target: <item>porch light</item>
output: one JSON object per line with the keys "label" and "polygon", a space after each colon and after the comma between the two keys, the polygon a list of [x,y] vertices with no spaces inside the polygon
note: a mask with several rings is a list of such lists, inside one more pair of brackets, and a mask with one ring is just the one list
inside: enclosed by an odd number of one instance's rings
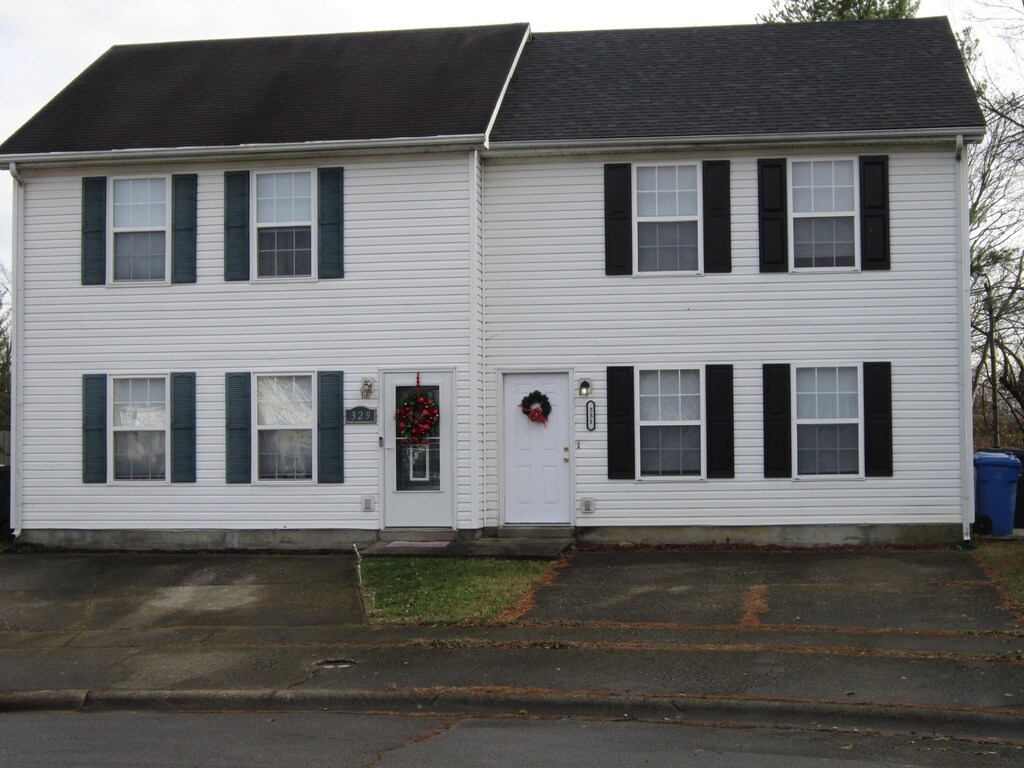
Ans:
{"label": "porch light", "polygon": [[589,396],[592,390],[591,383],[587,380],[581,380],[579,387],[579,396],[584,397]]}

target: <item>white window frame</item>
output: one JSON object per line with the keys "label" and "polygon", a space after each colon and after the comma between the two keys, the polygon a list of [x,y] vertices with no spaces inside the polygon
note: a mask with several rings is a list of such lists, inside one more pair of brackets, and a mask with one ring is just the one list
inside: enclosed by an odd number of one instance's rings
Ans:
{"label": "white window frame", "polygon": [[[173,193],[170,174],[154,173],[156,174],[143,174],[111,176],[107,178],[106,205],[106,286],[145,286],[149,285],[162,286],[169,285],[172,266],[171,260],[173,247],[172,239]],[[114,222],[114,187],[116,181],[154,180],[163,179],[165,186],[165,220],[163,228],[143,227],[118,227],[115,232]],[[165,251],[164,278],[160,280],[137,279],[133,280],[115,280],[115,254],[114,250],[115,234],[128,233],[157,232],[162,230],[165,237]]]}
{"label": "white window frame", "polygon": [[[705,480],[707,471],[706,440],[707,434],[706,413],[707,407],[706,398],[705,365],[659,364],[653,365],[633,366],[634,374],[634,452],[635,480],[645,482],[688,482]],[[700,418],[695,420],[651,421],[640,421],[640,376],[642,372],[663,371],[697,371],[699,376]],[[700,467],[698,474],[686,475],[643,475],[641,461],[641,427],[657,427],[659,426],[698,426],[700,430]]]}
{"label": "white window frame", "polygon": [[[788,262],[790,272],[799,273],[828,273],[861,272],[860,220],[861,221],[859,156],[843,156],[825,156],[789,157],[787,161]],[[853,173],[853,211],[842,211],[815,213],[795,213],[793,202],[794,176],[793,163],[811,163],[824,161],[836,162],[841,161],[852,161]],[[825,218],[846,217],[853,213],[854,261],[853,266],[811,267],[796,267],[795,262],[795,220],[799,218]]]}
{"label": "white window frame", "polygon": [[[828,361],[790,364],[791,426],[791,459],[794,479],[820,481],[836,481],[865,478],[865,453],[864,396],[863,365],[859,362],[842,362]],[[806,419],[798,419],[797,402],[797,371],[802,369],[855,368],[857,373],[857,402],[858,418]],[[798,447],[798,425],[841,425],[854,424],[858,426],[858,473],[813,474],[799,475]]]}
{"label": "white window frame", "polygon": [[[288,485],[303,484],[316,484],[318,480],[318,437],[317,430],[318,398],[318,376],[316,371],[274,371],[253,373],[251,377],[251,414],[250,418],[251,430],[251,476],[255,484],[284,484]],[[258,419],[258,407],[259,399],[258,378],[309,377],[311,381],[311,421],[309,425],[283,425],[260,427]],[[309,429],[311,434],[311,478],[261,478],[259,470],[259,435],[261,431],[275,431],[284,429],[297,430]]]}
{"label": "white window frame", "polygon": [[[632,211],[633,275],[641,277],[673,275],[702,275],[704,271],[703,226],[703,180],[702,165],[701,161],[683,162],[667,162],[635,163],[631,164],[632,188]],[[693,167],[696,171],[696,214],[691,216],[640,216],[638,208],[638,169],[643,168],[657,168],[659,167]],[[658,223],[691,222],[697,222],[697,269],[691,270],[640,271],[639,266],[639,224],[644,223]]]}
{"label": "white window frame", "polygon": [[[268,168],[254,169],[250,173],[250,283],[316,281],[318,270],[318,231],[317,227],[318,213],[318,190],[319,184],[317,168]],[[260,225],[258,221],[258,177],[262,175],[287,174],[299,174],[306,173],[310,178],[310,220],[305,221],[276,222],[262,226],[276,228],[309,226],[311,243],[310,268],[310,275],[276,276],[260,277],[258,271],[258,246]]]}
{"label": "white window frame", "polygon": [[[126,484],[135,485],[140,483],[153,484],[169,484],[171,469],[171,444],[170,437],[171,405],[170,374],[165,372],[151,373],[109,374],[106,378],[107,410],[107,484]],[[120,479],[115,477],[116,454],[114,436],[116,432],[161,431],[154,428],[120,427],[114,425],[114,397],[115,381],[134,379],[164,379],[165,404],[164,443],[165,456],[164,479],[136,479],[124,478]]]}

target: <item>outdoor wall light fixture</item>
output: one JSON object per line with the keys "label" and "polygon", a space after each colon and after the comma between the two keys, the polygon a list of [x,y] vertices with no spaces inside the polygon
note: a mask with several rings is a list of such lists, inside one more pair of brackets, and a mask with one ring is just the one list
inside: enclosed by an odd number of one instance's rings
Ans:
{"label": "outdoor wall light fixture", "polygon": [[361,383],[361,397],[364,399],[369,399],[373,393],[374,385],[374,380],[370,377],[363,377]]}
{"label": "outdoor wall light fixture", "polygon": [[592,390],[592,386],[589,380],[581,380],[579,387],[579,396],[584,397],[589,396]]}

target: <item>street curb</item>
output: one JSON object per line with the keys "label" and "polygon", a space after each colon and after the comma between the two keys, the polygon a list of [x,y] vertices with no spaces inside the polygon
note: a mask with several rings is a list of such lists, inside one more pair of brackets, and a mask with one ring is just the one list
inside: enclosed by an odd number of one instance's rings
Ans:
{"label": "street curb", "polygon": [[491,692],[468,689],[394,689],[377,691],[364,689],[138,690],[101,689],[16,692],[0,693],[0,712],[37,711],[104,711],[197,712],[288,711],[352,713],[400,713],[526,717],[570,717],[708,724],[731,724],[823,730],[860,730],[931,734],[938,733],[964,739],[991,739],[1024,744],[1024,710],[948,709],[897,703],[883,704],[703,697],[699,696],[643,696],[591,693],[549,693],[504,691]]}

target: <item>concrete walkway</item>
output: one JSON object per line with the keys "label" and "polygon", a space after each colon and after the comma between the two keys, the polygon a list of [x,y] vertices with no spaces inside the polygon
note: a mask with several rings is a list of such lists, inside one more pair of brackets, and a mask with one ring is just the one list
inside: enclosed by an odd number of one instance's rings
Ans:
{"label": "concrete walkway", "polygon": [[102,708],[374,710],[594,716],[933,732],[1024,743],[1024,631],[972,555],[951,550],[858,552],[612,551],[574,553],[516,623],[493,627],[389,627],[364,625],[354,579],[354,559],[345,555],[226,555],[8,554],[0,556],[0,709],[98,709]]}

